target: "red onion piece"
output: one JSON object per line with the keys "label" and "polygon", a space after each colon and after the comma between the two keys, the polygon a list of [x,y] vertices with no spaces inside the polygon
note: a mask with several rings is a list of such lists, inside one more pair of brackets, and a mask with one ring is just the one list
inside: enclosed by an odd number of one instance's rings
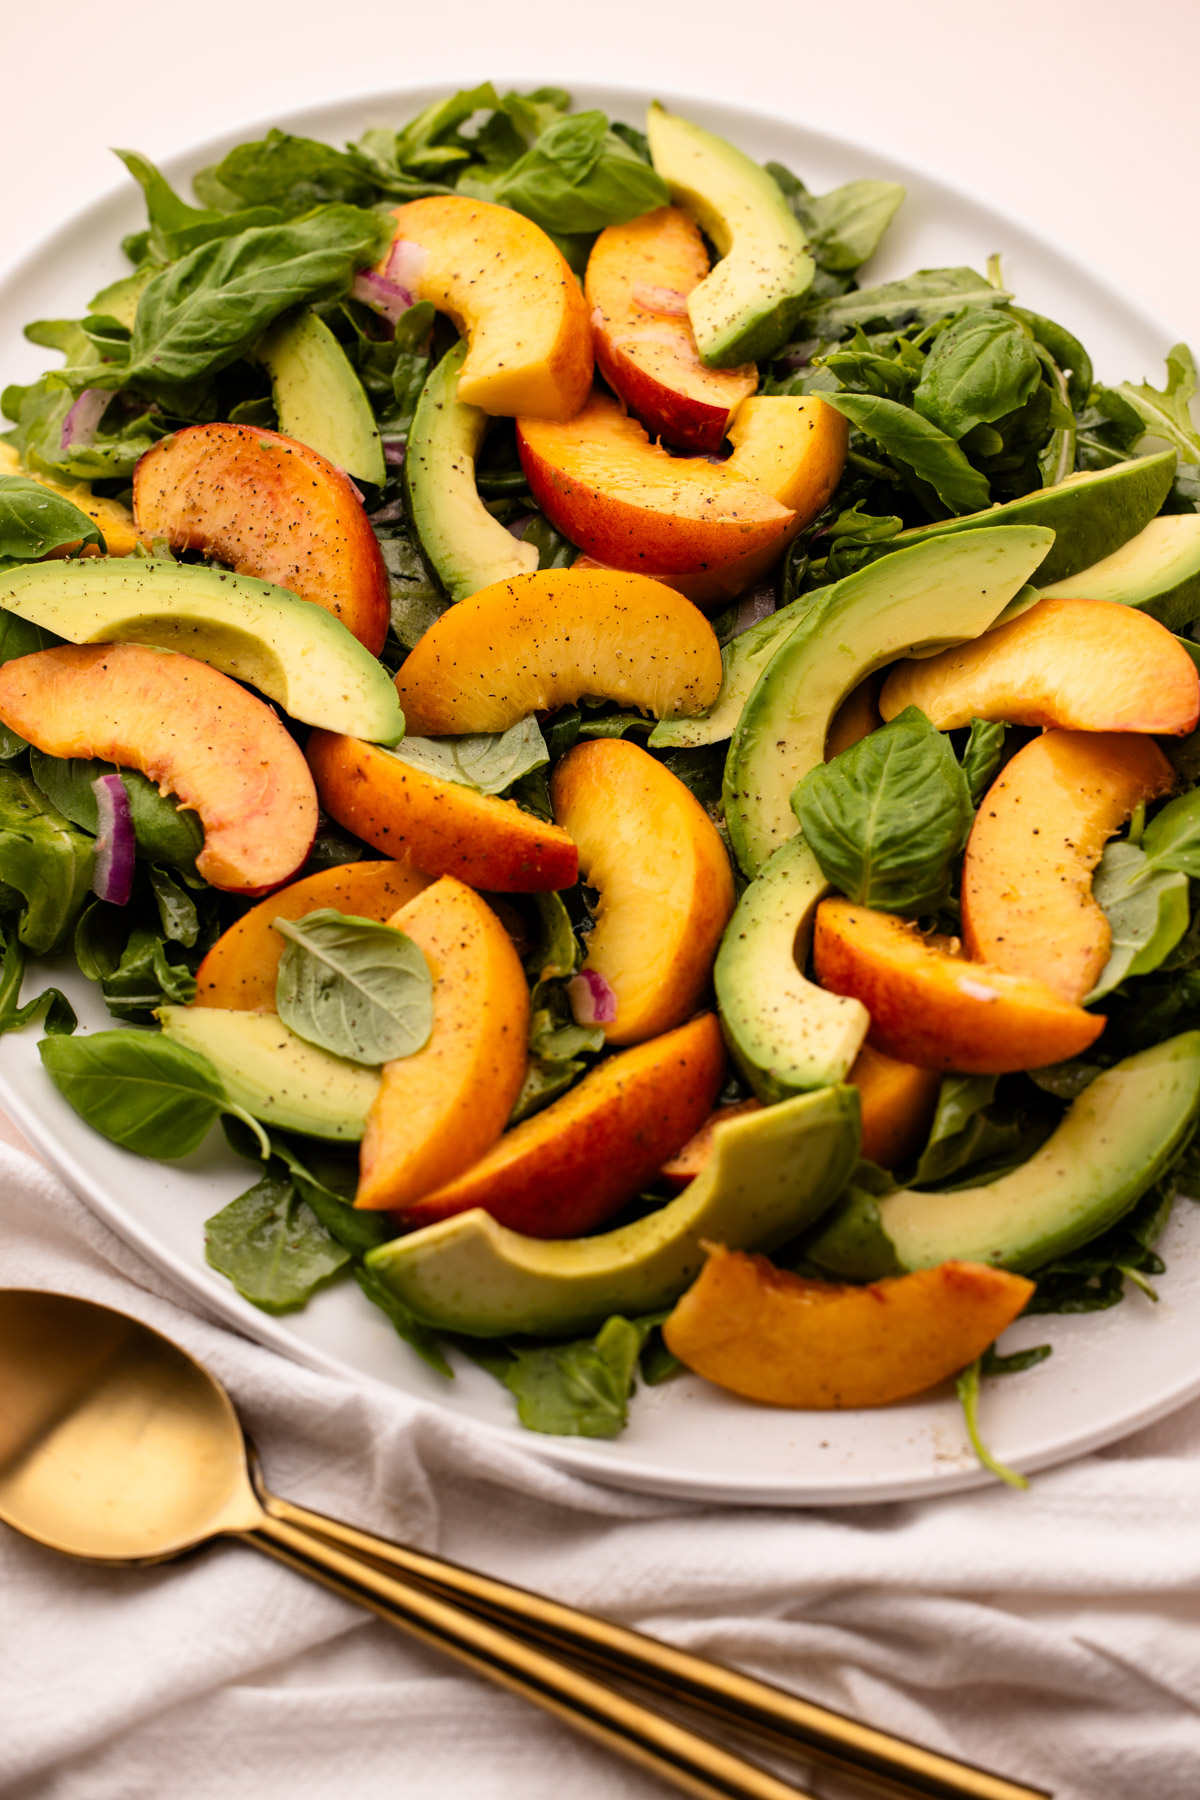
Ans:
{"label": "red onion piece", "polygon": [[418,285],[421,275],[428,260],[429,250],[412,240],[397,238],[393,243],[386,270],[387,279],[412,293]]}
{"label": "red onion piece", "polygon": [[733,631],[730,638],[735,637],[773,614],[776,610],[777,598],[774,586],[768,583],[758,586],[743,596],[739,602]]}
{"label": "red onion piece", "polygon": [[406,455],[406,444],[396,440],[384,440],[383,446],[385,461],[388,465],[395,467],[403,466]]}
{"label": "red onion piece", "polygon": [[653,286],[645,284],[634,284],[631,296],[635,304],[643,309],[659,316],[671,318],[684,318],[688,316],[687,297],[682,290],[663,286]]}
{"label": "red onion piece", "polygon": [[413,303],[412,293],[408,288],[372,270],[364,270],[357,273],[351,288],[352,296],[385,317],[394,325]]}
{"label": "red onion piece", "polygon": [[511,521],[507,528],[510,534],[519,540],[523,539],[524,533],[529,524],[534,519],[535,514],[531,512],[520,516]]}
{"label": "red onion piece", "polygon": [[400,521],[404,518],[406,509],[403,499],[398,499],[389,503],[372,514],[368,516],[370,523],[374,526]]}
{"label": "red onion piece", "polygon": [[568,983],[566,992],[576,1023],[582,1026],[611,1024],[617,1017],[617,996],[608,981],[595,970],[584,969]]}
{"label": "red onion piece", "polygon": [[86,448],[92,444],[104,413],[115,396],[114,391],[88,387],[83,391],[65,416],[60,437],[60,451]]}
{"label": "red onion piece", "polygon": [[128,904],[132,888],[135,860],[135,838],[128,796],[123,781],[117,773],[99,776],[91,785],[97,801],[98,824],[92,889],[101,900],[118,905]]}

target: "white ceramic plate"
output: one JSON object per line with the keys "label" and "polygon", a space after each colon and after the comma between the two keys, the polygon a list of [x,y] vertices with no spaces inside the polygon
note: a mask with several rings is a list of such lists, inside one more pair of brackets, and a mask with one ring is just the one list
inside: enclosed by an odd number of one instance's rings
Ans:
{"label": "white ceramic plate", "polygon": [[[32,1031],[0,1038],[0,1103],[73,1189],[122,1236],[244,1332],[308,1364],[399,1388],[573,1470],[617,1485],[692,1498],[763,1504],[872,1502],[962,1489],[986,1479],[971,1456],[953,1392],[941,1389],[911,1404],[874,1411],[822,1414],[779,1412],[743,1403],[689,1377],[637,1394],[627,1433],[613,1443],[542,1437],[519,1428],[507,1393],[474,1366],[462,1362],[452,1385],[425,1368],[351,1284],[325,1291],[299,1316],[273,1319],[241,1300],[203,1261],[203,1220],[256,1178],[213,1134],[202,1150],[178,1165],[153,1164],[117,1149],[88,1130],[43,1077]],[[1136,1292],[1107,1314],[1022,1321],[1005,1336],[1006,1349],[1052,1340],[1055,1354],[1029,1373],[988,1385],[982,1407],[986,1438],[999,1457],[1029,1472],[1115,1440],[1200,1394],[1200,1233],[1186,1206],[1171,1226],[1164,1248],[1169,1267],[1157,1307]],[[1005,280],[1025,306],[1061,320],[1087,344],[1102,378],[1116,381],[1156,369],[1172,337],[1161,322],[1029,229],[934,178],[851,143],[740,110],[681,99],[681,109],[760,158],[786,162],[817,192],[864,175],[899,179],[910,194],[869,274],[880,281],[923,267],[966,263],[980,269],[991,251],[1003,252]],[[126,270],[118,240],[143,224],[141,196],[131,182],[66,223],[0,278],[0,379],[28,380],[46,365],[46,352],[24,343],[20,328],[31,318],[78,316],[91,293]],[[436,95],[425,89],[334,104],[254,125],[169,162],[166,172],[178,182],[272,124],[340,144],[374,123],[398,125]],[[638,123],[649,95],[600,87],[576,91],[577,102]],[[90,983],[62,967],[52,977],[70,993],[87,1030],[112,1024]],[[27,992],[39,990],[51,972],[34,968]]]}

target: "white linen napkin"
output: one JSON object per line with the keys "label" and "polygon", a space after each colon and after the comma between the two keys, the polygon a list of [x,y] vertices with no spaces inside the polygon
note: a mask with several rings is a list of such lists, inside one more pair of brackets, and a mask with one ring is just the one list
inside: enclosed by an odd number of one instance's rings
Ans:
{"label": "white linen napkin", "polygon": [[[1027,1494],[992,1488],[942,1500],[818,1512],[699,1507],[592,1486],[406,1397],[315,1373],[239,1337],[124,1245],[36,1161],[0,1144],[0,1284],[78,1292],[136,1314],[184,1344],[226,1383],[261,1450],[272,1487],[285,1496],[636,1625],[929,1744],[1054,1791],[1062,1800],[1194,1800],[1200,1789],[1200,1404],[1104,1453],[1035,1477]],[[336,1800],[451,1800],[609,1800],[662,1794],[658,1783],[254,1551],[231,1543],[152,1571],[107,1570],[62,1560],[0,1527],[0,1792],[14,1800]],[[794,1777],[825,1797],[859,1791],[797,1763]]]}

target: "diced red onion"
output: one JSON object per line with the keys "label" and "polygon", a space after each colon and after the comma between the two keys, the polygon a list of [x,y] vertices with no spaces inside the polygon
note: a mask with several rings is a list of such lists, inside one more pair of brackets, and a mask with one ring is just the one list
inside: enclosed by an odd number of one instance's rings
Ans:
{"label": "diced red onion", "polygon": [[568,983],[566,991],[576,1023],[582,1026],[604,1025],[613,1022],[617,1015],[617,996],[608,981],[595,970],[584,969]]}
{"label": "diced red onion", "polygon": [[368,516],[370,523],[374,526],[395,522],[403,519],[405,515],[405,507],[403,499],[396,499],[374,513]]}
{"label": "diced red onion", "polygon": [[635,304],[643,309],[659,316],[671,318],[686,318],[688,314],[686,294],[681,290],[669,287],[635,284],[631,296]]}
{"label": "diced red onion", "polygon": [[372,270],[364,270],[357,273],[351,288],[352,296],[388,319],[393,326],[414,302],[410,289]]}
{"label": "diced red onion", "polygon": [[113,390],[89,388],[83,391],[65,416],[60,437],[60,451],[86,448],[92,444],[104,413],[115,396]]}
{"label": "diced red onion", "polygon": [[735,637],[773,614],[776,610],[777,598],[774,586],[768,583],[758,586],[742,597],[738,605],[734,628],[730,636]]}
{"label": "diced red onion", "polygon": [[397,440],[384,440],[383,446],[385,462],[390,466],[397,467],[403,466],[406,456],[406,444]]}
{"label": "diced red onion", "polygon": [[105,774],[93,781],[92,786],[97,801],[98,829],[95,850],[95,866],[92,889],[101,900],[118,905],[127,905],[132,889],[135,860],[135,838],[128,795],[119,774]]}
{"label": "diced red onion", "polygon": [[412,294],[418,285],[429,255],[428,249],[415,242],[398,237],[393,243],[386,270],[387,279]]}
{"label": "diced red onion", "polygon": [[507,528],[511,535],[518,540],[522,539],[525,531],[535,516],[532,512],[520,516],[510,522]]}

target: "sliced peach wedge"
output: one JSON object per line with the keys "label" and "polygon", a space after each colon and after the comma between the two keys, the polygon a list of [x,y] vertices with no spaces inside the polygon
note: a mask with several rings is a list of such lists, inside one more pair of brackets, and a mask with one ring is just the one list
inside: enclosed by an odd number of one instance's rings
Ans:
{"label": "sliced peach wedge", "polygon": [[817,979],[827,990],[859,999],[871,1013],[870,1043],[889,1056],[929,1069],[988,1074],[1040,1067],[1081,1054],[1100,1034],[1106,1020],[1067,1002],[1044,983],[961,958],[957,940],[926,939],[909,921],[838,898],[823,900],[817,912],[813,951]]}
{"label": "sliced peach wedge", "polygon": [[582,407],[592,382],[593,358],[589,309],[575,277],[558,248],[540,227],[510,208],[458,195],[423,197],[395,209],[395,235],[378,271],[449,316],[470,344],[458,381],[457,399],[493,415],[569,419]]}
{"label": "sliced peach wedge", "polygon": [[400,861],[375,860],[343,864],[313,874],[280,890],[245,913],[212,946],[197,969],[194,1006],[268,1013],[276,1012],[276,979],[286,940],[273,927],[275,919],[297,920],[314,911],[326,908],[385,923],[399,907],[431,885],[432,879]]}
{"label": "sliced peach wedge", "polygon": [[515,802],[486,795],[464,785],[436,777],[378,746],[344,735],[314,730],[305,749],[322,806],[335,820],[368,844],[394,857],[402,857],[432,876],[453,875],[472,886],[498,892],[531,892],[572,886],[578,877],[576,845],[565,831],[523,810]]}
{"label": "sliced peach wedge", "polygon": [[134,515],[138,533],[148,541],[163,538],[173,550],[197,550],[239,572],[269,581],[332,612],[368,650],[377,655],[385,643],[389,621],[389,589],[380,549],[355,486],[341,470],[301,442],[268,430],[226,423],[192,426],[161,440],[139,460],[134,473]]}
{"label": "sliced peach wedge", "polygon": [[734,907],[733,879],[727,852],[713,821],[681,781],[646,751],[621,739],[603,739],[575,746],[557,763],[550,786],[557,821],[576,842],[584,881],[601,895],[582,973],[596,973],[615,994],[616,1016],[602,1027],[609,1043],[635,1044],[680,1025],[698,1008],[710,985],[716,948]]}
{"label": "sliced peach wedge", "polygon": [[458,1178],[401,1210],[402,1223],[416,1228],[480,1207],[507,1228],[535,1238],[570,1238],[593,1231],[628,1202],[697,1129],[711,1109],[725,1076],[725,1052],[716,1015],[704,1014],[676,1030],[602,1060],[569,1092],[503,1135],[490,1152]]}
{"label": "sliced peach wedge", "polygon": [[1176,779],[1171,765],[1152,738],[1134,733],[1053,730],[1036,737],[1010,760],[981,803],[967,846],[962,883],[963,944],[968,958],[1046,983],[1065,1000],[1079,1003],[1092,990],[1108,958],[1112,935],[1107,916],[1092,895],[1092,877],[1106,843],[1138,805],[1169,793]]}
{"label": "sliced peach wedge", "polygon": [[956,1261],[860,1287],[810,1280],[776,1268],[766,1258],[713,1245],[703,1270],[663,1325],[667,1348],[699,1375],[746,1398],[777,1406],[824,1410],[885,1405],[920,1394],[973,1362],[1018,1315],[1035,1289],[1031,1280],[980,1264]]}
{"label": "sliced peach wedge", "polygon": [[918,706],[942,731],[969,724],[972,717],[1086,731],[1121,731],[1181,736],[1193,730],[1200,718],[1200,677],[1190,655],[1166,628],[1143,612],[1116,602],[1078,599],[1047,599],[974,640],[927,659],[899,662],[885,683],[879,706],[886,721],[911,704]]}
{"label": "sliced peach wedge", "polygon": [[406,934],[423,952],[433,978],[433,1028],[422,1050],[384,1066],[379,1090],[369,1112],[361,1149],[356,1206],[367,1210],[402,1209],[473,1165],[500,1136],[525,1077],[530,996],[518,955],[495,913],[470,887],[446,876],[396,910],[388,922]]}
{"label": "sliced peach wedge", "polygon": [[294,875],[308,854],[318,823],[316,792],[303,755],[272,709],[225,675],[183,654],[139,644],[64,645],[13,660],[0,669],[0,721],[40,750],[57,758],[99,758],[140,770],[200,816],[205,835],[196,870],[216,888],[248,894],[265,893]]}
{"label": "sliced peach wedge", "polygon": [[663,719],[701,711],[716,698],[722,679],[721,651],[711,625],[692,604],[659,582],[629,572],[546,570],[496,583],[450,608],[423,636],[397,673],[396,684],[410,732],[430,736],[503,731],[531,713],[553,710],[586,695],[606,697]]}
{"label": "sliced peach wedge", "polygon": [[757,367],[710,369],[700,362],[685,298],[709,272],[709,256],[699,229],[679,208],[667,206],[602,231],[591,250],[585,278],[585,293],[592,315],[596,361],[609,384],[652,435],[680,449],[706,454],[719,451],[735,412],[757,387]]}

